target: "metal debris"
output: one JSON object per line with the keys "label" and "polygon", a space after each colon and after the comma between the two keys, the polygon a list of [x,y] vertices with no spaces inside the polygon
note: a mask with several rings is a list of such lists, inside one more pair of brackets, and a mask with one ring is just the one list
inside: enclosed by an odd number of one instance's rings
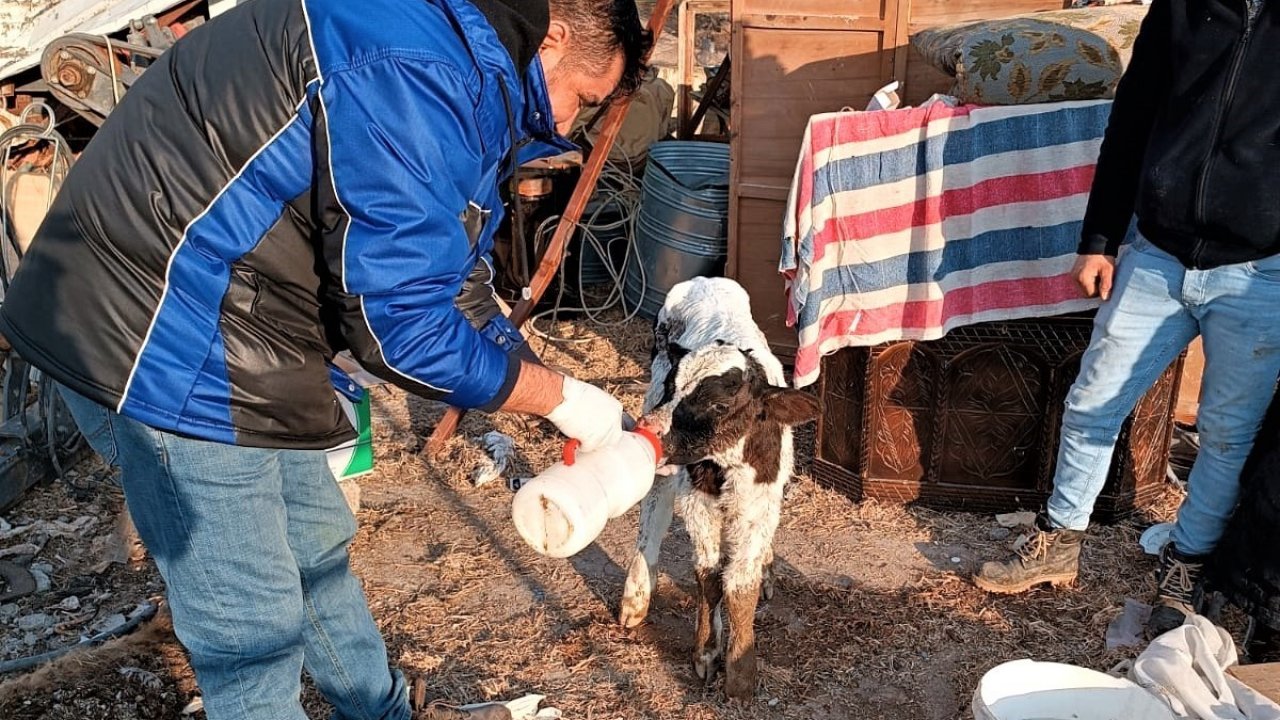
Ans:
{"label": "metal debris", "polygon": [[513,438],[501,432],[491,431],[484,436],[483,443],[488,455],[474,471],[472,479],[474,487],[480,487],[501,478],[508,470],[516,455],[515,443]]}
{"label": "metal debris", "polygon": [[1036,513],[1028,511],[1002,514],[996,515],[996,520],[999,525],[1006,528],[1028,527],[1034,526],[1036,518]]}
{"label": "metal debris", "polygon": [[147,670],[136,667],[127,666],[119,668],[119,673],[126,678],[132,681],[137,682],[149,690],[158,691],[163,688],[163,683],[157,675]]}
{"label": "metal debris", "polygon": [[[545,696],[536,694],[528,694],[519,698],[500,704],[505,706],[513,720],[558,720],[562,716],[560,711],[554,708],[538,708]],[[481,703],[479,704],[460,706],[460,710],[476,709],[493,705],[495,703]]]}
{"label": "metal debris", "polygon": [[64,520],[48,521],[42,520],[18,527],[9,526],[5,528],[0,528],[0,541],[12,539],[31,533],[48,537],[82,537],[97,523],[97,518],[86,515],[69,522]]}

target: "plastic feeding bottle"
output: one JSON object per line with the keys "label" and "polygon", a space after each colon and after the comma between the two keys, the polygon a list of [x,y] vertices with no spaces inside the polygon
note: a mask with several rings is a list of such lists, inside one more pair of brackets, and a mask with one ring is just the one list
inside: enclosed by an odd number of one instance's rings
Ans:
{"label": "plastic feeding bottle", "polygon": [[620,516],[642,499],[650,490],[662,451],[660,439],[648,429],[637,427],[614,445],[588,453],[578,452],[578,441],[570,441],[564,448],[563,459],[520,487],[513,501],[512,516],[517,530],[528,544],[543,555],[559,558],[570,557],[588,546],[603,530],[609,520]]}

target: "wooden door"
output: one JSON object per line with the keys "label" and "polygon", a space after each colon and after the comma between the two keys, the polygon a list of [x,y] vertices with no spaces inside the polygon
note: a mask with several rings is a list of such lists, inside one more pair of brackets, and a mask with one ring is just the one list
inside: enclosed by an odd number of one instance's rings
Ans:
{"label": "wooden door", "polygon": [[793,356],[797,344],[794,330],[785,325],[786,307],[783,282],[778,272],[784,211],[807,121],[814,114],[850,108],[864,110],[874,92],[895,78],[905,78],[908,0],[733,0],[731,147],[732,164],[727,274],[743,285],[751,295],[755,317],[779,355]]}

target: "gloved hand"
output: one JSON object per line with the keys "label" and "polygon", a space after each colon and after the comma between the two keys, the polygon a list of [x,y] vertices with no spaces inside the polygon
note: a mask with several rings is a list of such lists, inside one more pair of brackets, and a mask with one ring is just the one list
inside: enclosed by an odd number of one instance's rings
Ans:
{"label": "gloved hand", "polygon": [[619,401],[604,391],[594,386],[566,376],[564,380],[562,403],[546,416],[563,434],[581,443],[581,451],[589,452],[615,444],[621,440],[623,431],[623,407]]}

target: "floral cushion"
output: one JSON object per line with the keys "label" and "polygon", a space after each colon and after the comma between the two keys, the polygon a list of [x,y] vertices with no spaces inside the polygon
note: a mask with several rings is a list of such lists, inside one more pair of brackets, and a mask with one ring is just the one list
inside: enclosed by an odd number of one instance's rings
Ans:
{"label": "floral cushion", "polygon": [[957,78],[953,94],[967,103],[1002,105],[1105,98],[1113,97],[1116,85],[1125,68],[1147,7],[1139,3],[1048,12],[932,28],[917,33],[910,42],[931,65]]}

